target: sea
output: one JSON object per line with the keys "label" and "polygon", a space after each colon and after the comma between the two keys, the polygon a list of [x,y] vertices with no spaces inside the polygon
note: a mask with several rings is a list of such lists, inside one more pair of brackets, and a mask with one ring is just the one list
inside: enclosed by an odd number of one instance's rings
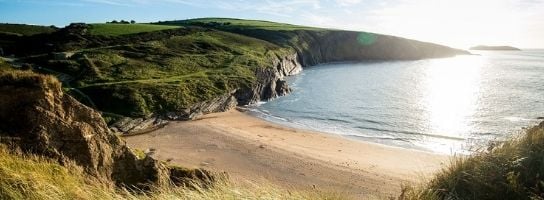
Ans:
{"label": "sea", "polygon": [[520,135],[528,127],[538,124],[544,116],[544,50],[525,50],[521,51],[472,51],[473,55],[465,55],[447,58],[406,61],[372,61],[348,63],[333,63],[307,67],[299,74],[287,79],[293,90],[291,94],[269,101],[249,106],[250,113],[266,120],[286,126],[340,135],[352,139],[443,154],[468,154],[486,147],[489,143]]}

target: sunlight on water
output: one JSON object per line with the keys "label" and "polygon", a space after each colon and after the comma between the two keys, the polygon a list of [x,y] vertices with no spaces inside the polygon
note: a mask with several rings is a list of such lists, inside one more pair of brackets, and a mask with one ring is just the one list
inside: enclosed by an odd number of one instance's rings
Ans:
{"label": "sunlight on water", "polygon": [[[420,101],[421,107],[425,108],[425,111],[428,117],[428,130],[432,135],[455,139],[456,138],[461,139],[468,136],[462,134],[470,133],[471,127],[470,118],[474,113],[477,108],[480,79],[480,70],[486,60],[481,57],[467,56],[451,58],[431,60],[426,68],[423,76],[422,85],[424,93]],[[441,152],[453,151],[454,152],[459,150],[461,144],[453,145],[445,145],[438,141],[432,142],[427,141],[423,143],[428,148]],[[427,140],[433,138],[426,138]]]}
{"label": "sunlight on water", "polygon": [[343,135],[351,138],[397,146],[426,150],[442,153],[467,153],[486,144],[490,140],[497,139],[518,132],[523,128],[539,122],[538,118],[544,115],[543,88],[541,82],[544,72],[544,51],[526,51],[524,52],[507,52],[487,53],[481,56],[461,56],[450,58],[392,62],[339,63],[306,68],[301,74],[289,80],[294,90],[292,94],[270,102],[256,108],[258,115],[266,119],[298,128],[304,128]]}

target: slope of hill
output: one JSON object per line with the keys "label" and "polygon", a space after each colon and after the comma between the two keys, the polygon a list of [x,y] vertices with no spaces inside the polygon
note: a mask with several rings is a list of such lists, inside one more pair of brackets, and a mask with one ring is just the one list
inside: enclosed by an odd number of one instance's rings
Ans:
{"label": "slope of hill", "polygon": [[[244,105],[284,95],[290,91],[284,77],[298,73],[304,67],[328,62],[345,61],[360,61],[373,59],[392,60],[434,58],[467,53],[466,52],[439,45],[372,33],[322,29],[262,21],[229,19],[206,18],[192,20],[163,22],[150,25],[130,25],[108,24],[95,25],[75,24],[51,33],[31,36],[4,37],[0,36],[0,41],[14,41],[12,45],[1,46],[7,54],[15,54],[21,62],[31,63],[35,69],[44,73],[51,73],[59,76],[68,93],[90,106],[102,111],[114,122],[124,116],[146,120],[153,116],[160,116],[172,119],[191,119],[202,114],[227,110],[237,105]],[[129,127],[119,127],[125,130],[131,130],[136,126]]]}
{"label": "slope of hill", "polygon": [[0,34],[7,34],[23,36],[27,36],[39,34],[44,34],[51,33],[57,30],[58,29],[53,27],[47,26],[28,25],[24,24],[0,24]]}

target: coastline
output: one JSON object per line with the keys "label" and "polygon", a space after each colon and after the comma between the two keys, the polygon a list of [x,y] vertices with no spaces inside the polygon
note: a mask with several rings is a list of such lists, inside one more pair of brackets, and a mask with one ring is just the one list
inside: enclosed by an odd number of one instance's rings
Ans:
{"label": "coastline", "polygon": [[245,183],[270,183],[289,188],[306,189],[316,188],[320,190],[342,192],[354,197],[375,198],[384,198],[399,195],[402,183],[420,183],[449,161],[450,156],[415,150],[389,146],[350,139],[336,135],[285,127],[235,110],[205,115],[193,121],[172,122],[164,128],[147,134],[128,137],[124,138],[130,147],[144,150],[153,149],[153,157],[162,160],[170,160],[171,164],[189,167],[199,167],[215,171],[226,171],[232,179]]}

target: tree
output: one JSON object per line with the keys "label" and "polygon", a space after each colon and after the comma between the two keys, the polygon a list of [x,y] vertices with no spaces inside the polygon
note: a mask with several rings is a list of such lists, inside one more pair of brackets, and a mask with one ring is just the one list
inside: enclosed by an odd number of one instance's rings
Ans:
{"label": "tree", "polygon": [[137,22],[135,20],[131,20],[130,22],[131,24],[135,24]]}
{"label": "tree", "polygon": [[113,23],[115,24],[120,22],[116,21],[118,20],[113,20],[113,21],[110,22]]}

